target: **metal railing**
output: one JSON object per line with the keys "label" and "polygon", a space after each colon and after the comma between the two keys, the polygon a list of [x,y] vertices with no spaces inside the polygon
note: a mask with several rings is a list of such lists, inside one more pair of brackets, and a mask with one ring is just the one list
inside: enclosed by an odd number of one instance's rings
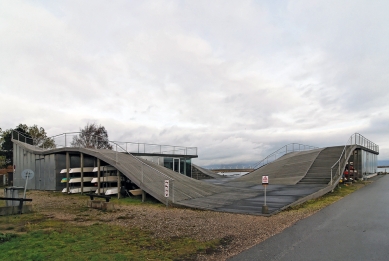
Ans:
{"label": "metal railing", "polygon": [[253,168],[257,169],[266,165],[274,161],[288,153],[300,151],[306,151],[315,149],[319,149],[317,147],[295,143],[291,143],[282,147],[276,151],[272,153],[262,160],[255,164]]}
{"label": "metal railing", "polygon": [[342,174],[343,176],[343,171],[345,167],[350,154],[354,149],[354,145],[362,146],[363,147],[373,151],[377,153],[379,153],[379,146],[362,135],[358,133],[353,133],[349,138],[345,145],[343,150],[339,158],[333,165],[331,168],[331,180],[330,184],[333,185],[333,179],[337,180]]}
{"label": "metal railing", "polygon": [[[150,183],[158,183],[157,187],[161,188],[161,194],[164,195],[164,184],[165,180],[170,180],[169,185],[171,189],[172,193],[169,193],[169,198],[173,204],[175,202],[174,195],[174,179],[165,174],[144,162],[134,156],[119,144],[113,141],[107,141],[112,148],[112,153],[116,154],[112,160],[118,163],[118,158],[120,153],[125,153],[135,159],[138,164],[133,165],[139,170],[140,176],[141,177],[137,177],[138,181],[143,187],[150,188],[150,194],[158,199],[158,197],[155,193],[155,186],[151,189]],[[60,140],[64,141],[64,145],[59,144],[55,142],[57,148],[67,148],[78,147],[76,146],[66,146],[72,144],[68,142],[70,137],[73,141],[73,137],[75,137],[81,132],[72,132],[70,133],[65,133],[57,135],[50,137],[57,141]],[[13,130],[12,133],[12,138],[15,140],[26,143],[34,147],[39,150],[50,150],[54,148],[41,148],[37,146],[33,145],[33,139],[29,138],[22,134],[17,131]],[[92,135],[92,137],[97,144],[100,141],[104,140],[104,138],[96,135]],[[148,180],[149,184],[145,181]],[[146,169],[151,171],[145,171]],[[94,148],[88,148],[91,149],[96,149]]]}
{"label": "metal railing", "polygon": [[[112,141],[106,141],[121,146],[124,150],[124,146],[126,152],[131,153],[158,154],[181,155],[197,156],[197,147],[189,147],[168,145],[164,145],[143,143]],[[72,144],[73,138],[82,132],[69,132],[50,137],[48,138],[54,140],[54,147],[45,148],[44,143],[40,146],[36,148],[44,149],[48,149],[66,147],[79,147]],[[99,148],[99,145],[103,142],[107,140],[101,136],[95,135],[91,135],[92,138],[88,140],[90,144],[89,148]],[[15,134],[13,138],[31,145],[35,144],[33,139],[13,130]]]}
{"label": "metal railing", "polygon": [[197,154],[197,147],[189,147],[177,146],[167,145],[151,144],[143,143],[127,142],[113,141],[121,145],[126,148],[126,150],[132,153],[158,154],[182,155],[191,155],[196,156]]}

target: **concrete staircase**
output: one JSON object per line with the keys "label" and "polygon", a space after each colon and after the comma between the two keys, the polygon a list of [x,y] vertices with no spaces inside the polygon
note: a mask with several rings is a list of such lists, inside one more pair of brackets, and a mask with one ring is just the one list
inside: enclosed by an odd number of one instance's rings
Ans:
{"label": "concrete staircase", "polygon": [[329,147],[322,150],[306,174],[297,184],[328,184],[331,179],[331,168],[333,165],[339,158],[345,146],[338,146],[336,147]]}
{"label": "concrete staircase", "polygon": [[289,153],[281,157],[273,162],[266,165],[246,175],[236,179],[230,182],[242,182],[254,184],[261,184],[262,180],[262,176],[269,176],[269,184],[275,184],[294,185],[304,177],[314,161],[319,154],[323,149],[317,149],[313,150],[296,152]]}

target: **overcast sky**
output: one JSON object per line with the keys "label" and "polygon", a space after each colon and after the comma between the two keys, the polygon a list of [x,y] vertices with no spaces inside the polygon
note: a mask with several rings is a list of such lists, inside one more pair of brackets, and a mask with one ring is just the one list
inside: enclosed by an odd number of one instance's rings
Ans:
{"label": "overcast sky", "polygon": [[322,147],[345,144],[351,134],[358,132],[380,145],[380,160],[389,160],[389,47],[389,1],[328,0],[324,1],[299,0],[287,1],[276,0],[268,1],[127,1],[34,1],[0,0],[0,89],[1,93],[0,126],[3,130],[13,128],[20,123],[42,126],[50,136],[65,132],[77,131],[88,123],[96,123],[105,126],[111,140],[166,144],[198,147],[199,159],[194,161],[200,165],[247,163],[258,161],[284,145],[293,142]]}

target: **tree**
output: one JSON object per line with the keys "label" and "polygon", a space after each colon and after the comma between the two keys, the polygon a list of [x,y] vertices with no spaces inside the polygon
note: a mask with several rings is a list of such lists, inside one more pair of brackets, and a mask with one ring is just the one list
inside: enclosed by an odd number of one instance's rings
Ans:
{"label": "tree", "polygon": [[53,139],[48,137],[43,127],[39,128],[36,124],[29,128],[26,124],[19,124],[14,130],[20,134],[13,134],[11,128],[2,132],[0,128],[0,155],[5,156],[6,160],[5,161],[5,166],[12,165],[13,159],[13,151],[12,134],[14,139],[18,139],[23,142],[43,148],[54,148],[56,147],[55,143]]}
{"label": "tree", "polygon": [[37,125],[33,125],[33,126],[28,128],[28,132],[32,138],[33,140],[33,145],[37,146],[41,148],[55,148],[56,146],[53,138],[51,138],[47,137],[47,135],[44,129],[45,128],[40,127],[40,129]]}
{"label": "tree", "polygon": [[[5,156],[5,166],[7,166],[12,165],[13,161],[13,152],[12,133],[12,129],[7,129],[9,130],[2,131],[1,134],[0,142],[1,146],[0,147],[1,151],[0,152],[2,156]],[[26,131],[24,127],[24,125],[20,124],[14,130],[19,132],[20,133],[19,137],[23,137],[28,144],[32,144],[32,139],[30,135]]]}
{"label": "tree", "polygon": [[71,145],[75,147],[93,148],[100,149],[112,149],[112,147],[109,142],[108,135],[108,134],[104,126],[98,126],[94,123],[90,124],[89,123],[82,129],[80,129],[80,133],[78,136],[74,136]]}

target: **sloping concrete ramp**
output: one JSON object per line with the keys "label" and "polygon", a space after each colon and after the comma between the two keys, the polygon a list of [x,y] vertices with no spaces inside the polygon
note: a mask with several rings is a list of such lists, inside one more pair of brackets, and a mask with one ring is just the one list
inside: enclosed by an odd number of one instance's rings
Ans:
{"label": "sloping concrete ramp", "polygon": [[[151,196],[164,203],[167,201],[171,204],[196,208],[239,213],[260,214],[264,199],[264,190],[261,184],[261,175],[269,175],[270,185],[268,186],[267,201],[270,213],[274,213],[319,191],[323,193],[330,191],[324,183],[310,184],[298,183],[301,179],[303,181],[306,174],[315,175],[321,171],[320,166],[314,162],[318,158],[329,164],[323,167],[324,175],[328,175],[329,165],[338,152],[338,149],[331,151],[331,158],[320,158],[320,154],[327,155],[327,151],[323,149],[290,153],[267,165],[236,180],[227,179],[211,179],[206,182],[193,179],[151,162],[139,159],[129,153],[120,153],[112,150],[100,149],[91,149],[71,147],[47,150],[43,150],[19,141],[13,140],[15,144],[35,154],[43,155],[68,152],[73,153],[77,152],[93,156],[113,166]],[[170,191],[169,196],[165,197],[165,180],[169,180]],[[341,155],[339,151],[337,158]]]}
{"label": "sloping concrete ramp", "polygon": [[[286,154],[273,162],[262,167],[246,175],[231,181],[233,183],[237,186],[247,186],[247,184],[256,185],[261,184],[262,180],[262,176],[269,176],[270,184],[296,185],[306,174],[312,165],[315,160],[323,149],[316,149],[314,150],[297,152],[293,152]],[[339,152],[338,159],[340,155]],[[241,185],[238,183],[242,183]]]}

